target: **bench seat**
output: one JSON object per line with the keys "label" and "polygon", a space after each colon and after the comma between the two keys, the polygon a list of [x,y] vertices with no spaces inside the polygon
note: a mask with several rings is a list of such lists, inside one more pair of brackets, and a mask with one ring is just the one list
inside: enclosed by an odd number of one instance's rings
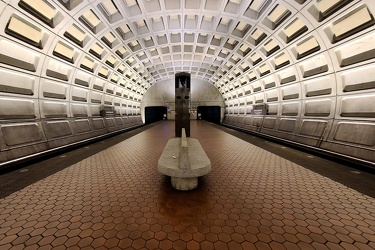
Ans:
{"label": "bench seat", "polygon": [[208,174],[211,170],[211,163],[204,150],[197,139],[188,137],[186,138],[187,142],[188,152],[188,158],[190,167],[187,169],[182,169],[180,166],[181,138],[174,138],[169,140],[159,160],[158,165],[158,171],[163,174],[172,177],[171,182],[173,187],[179,190],[190,190],[194,188],[198,185],[198,177]]}

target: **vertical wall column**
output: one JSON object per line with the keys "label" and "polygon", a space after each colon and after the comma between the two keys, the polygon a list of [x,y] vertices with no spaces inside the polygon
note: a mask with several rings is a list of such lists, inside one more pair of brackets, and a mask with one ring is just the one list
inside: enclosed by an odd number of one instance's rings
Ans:
{"label": "vertical wall column", "polygon": [[175,109],[176,113],[175,116],[175,137],[181,137],[181,132],[182,128],[185,128],[186,136],[190,138],[190,115],[189,111],[190,101],[190,74],[182,72],[175,75]]}

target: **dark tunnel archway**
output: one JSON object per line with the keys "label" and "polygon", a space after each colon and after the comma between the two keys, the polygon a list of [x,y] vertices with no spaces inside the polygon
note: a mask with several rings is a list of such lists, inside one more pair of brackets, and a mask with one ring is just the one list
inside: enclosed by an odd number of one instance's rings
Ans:
{"label": "dark tunnel archway", "polygon": [[162,120],[166,120],[167,118],[167,107],[165,106],[148,106],[150,107],[145,107],[145,123],[148,124],[156,122]]}

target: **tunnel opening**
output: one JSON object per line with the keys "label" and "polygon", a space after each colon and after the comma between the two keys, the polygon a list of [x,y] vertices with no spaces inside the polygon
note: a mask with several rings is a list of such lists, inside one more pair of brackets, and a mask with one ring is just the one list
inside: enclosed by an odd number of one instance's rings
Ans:
{"label": "tunnel opening", "polygon": [[156,122],[162,120],[167,120],[167,107],[165,106],[148,106],[150,107],[145,107],[145,124],[148,124]]}
{"label": "tunnel opening", "polygon": [[198,119],[205,120],[213,123],[220,124],[220,116],[221,110],[220,106],[198,106],[197,109]]}

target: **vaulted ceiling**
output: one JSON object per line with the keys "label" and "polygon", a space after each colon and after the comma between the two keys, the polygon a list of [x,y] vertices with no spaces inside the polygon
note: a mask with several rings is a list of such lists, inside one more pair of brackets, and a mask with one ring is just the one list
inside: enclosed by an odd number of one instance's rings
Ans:
{"label": "vaulted ceiling", "polygon": [[[239,0],[105,0],[95,1],[73,0],[57,0],[65,9],[59,9],[59,5],[54,4],[49,5],[44,1],[21,0],[19,6],[29,12],[55,30],[60,29],[62,37],[87,50],[93,57],[81,63],[83,68],[90,68],[90,60],[97,60],[121,73],[126,73],[136,81],[140,81],[135,75],[141,76],[142,86],[149,86],[160,80],[173,77],[175,73],[183,71],[190,72],[194,78],[201,78],[215,83],[229,71],[233,70],[229,77],[245,71],[274,52],[278,42],[271,39],[269,44],[264,46],[264,53],[256,52],[256,49],[263,40],[272,36],[275,30],[286,18],[295,13],[306,0],[273,1],[269,0],[255,0],[251,1]],[[307,26],[298,18],[292,29],[287,30],[280,34],[286,43],[297,33],[301,33]],[[68,54],[75,54],[68,44],[62,42],[59,48],[55,48],[55,54],[61,54],[64,59],[67,55],[69,60],[73,60]],[[36,43],[43,47],[42,40]],[[250,56],[251,51],[256,53]]]}
{"label": "vaulted ceiling", "polygon": [[[223,95],[264,76],[278,72],[278,80],[281,84],[295,80],[308,69],[304,65],[296,67],[297,63],[318,51],[322,52],[337,42],[373,24],[373,18],[366,6],[359,7],[331,25],[329,19],[347,6],[350,0],[323,0],[319,1],[297,0],[93,0],[57,0],[53,1],[35,0],[16,1],[19,7],[37,19],[37,23],[17,11],[9,18],[6,33],[44,51],[46,55],[50,54],[91,73],[132,90],[141,97],[150,86],[162,80],[172,78],[177,72],[190,72],[193,78],[203,79],[215,85]],[[40,28],[40,21],[46,28]],[[53,33],[57,36],[51,39]]]}

